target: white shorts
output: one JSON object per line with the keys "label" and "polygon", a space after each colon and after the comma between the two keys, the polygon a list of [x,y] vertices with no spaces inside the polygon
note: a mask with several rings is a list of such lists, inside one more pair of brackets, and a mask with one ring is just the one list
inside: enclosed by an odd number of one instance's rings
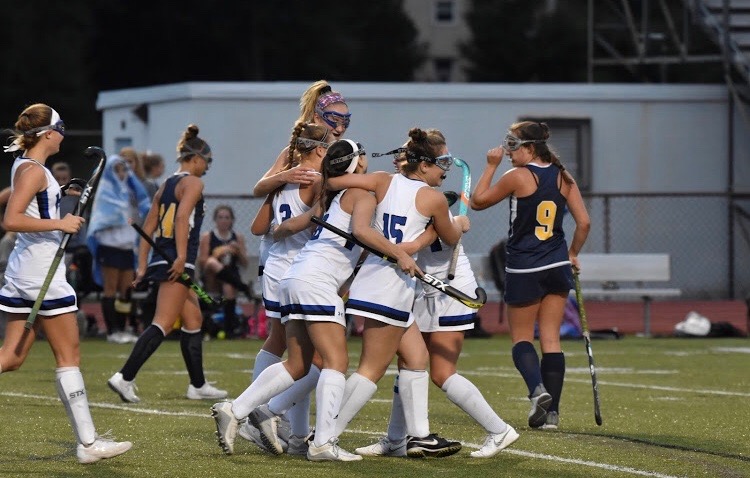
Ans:
{"label": "white shorts", "polygon": [[[433,287],[424,283],[420,283],[417,288],[417,295],[414,307],[414,313],[419,330],[424,333],[447,331],[461,331],[473,329],[477,311]],[[451,286],[469,295],[474,296],[477,284],[471,269],[467,267],[457,267],[455,279],[449,281]]]}
{"label": "white shorts", "polygon": [[346,313],[369,318],[391,325],[407,328],[414,322],[414,316],[412,310],[414,303],[416,280],[392,266],[383,264],[382,259],[369,257],[361,267],[349,290],[349,298],[346,304]]}
{"label": "white shorts", "polygon": [[278,287],[281,310],[281,322],[285,323],[290,320],[320,321],[337,323],[345,327],[346,323],[344,303],[336,290],[331,290],[327,287],[323,287],[319,284],[313,284],[306,281],[293,278],[286,277],[281,280]]}
{"label": "white shorts", "polygon": [[[5,284],[0,291],[0,310],[11,313],[22,314],[29,314],[38,296],[44,279],[23,279],[5,276]],[[53,279],[42,302],[38,315],[43,316],[54,316],[77,311],[77,297],[73,288],[67,281]]]}
{"label": "white shorts", "polygon": [[281,319],[279,295],[279,280],[275,279],[264,273],[262,283],[262,296],[267,318]]}

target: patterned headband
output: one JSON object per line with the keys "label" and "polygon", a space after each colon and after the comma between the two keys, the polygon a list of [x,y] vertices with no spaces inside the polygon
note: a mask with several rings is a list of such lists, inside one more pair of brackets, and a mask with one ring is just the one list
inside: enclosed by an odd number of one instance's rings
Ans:
{"label": "patterned headband", "polygon": [[317,107],[321,110],[332,104],[337,103],[342,103],[346,104],[344,97],[339,93],[332,93],[325,94],[320,96],[317,101]]}

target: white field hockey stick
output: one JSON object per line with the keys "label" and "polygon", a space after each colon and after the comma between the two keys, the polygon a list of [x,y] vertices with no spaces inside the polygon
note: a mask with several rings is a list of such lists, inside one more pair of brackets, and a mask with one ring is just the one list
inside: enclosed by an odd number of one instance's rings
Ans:
{"label": "white field hockey stick", "polygon": [[[475,291],[478,297],[471,297],[441,280],[429,274],[417,274],[417,278],[423,282],[437,289],[467,306],[474,309],[478,309],[486,303],[487,298],[485,290],[479,286]],[[364,249],[391,263],[397,263],[396,259],[386,255],[379,251],[363,243],[354,236],[336,227],[316,216],[312,216],[311,221],[316,224],[358,245]]]}
{"label": "white field hockey stick", "polygon": [[[472,183],[470,168],[466,162],[459,158],[454,158],[453,163],[462,169],[463,174],[462,181],[462,189],[460,197],[459,211],[459,215],[466,215],[468,211],[469,200],[471,192],[471,181]],[[460,238],[458,243],[454,248],[449,267],[447,278],[450,280],[454,279],[460,246]]]}
{"label": "white field hockey stick", "polygon": [[[84,157],[95,159],[99,161],[98,165],[82,192],[73,214],[77,216],[83,215],[90,200],[95,191],[103,172],[106,161],[106,154],[100,147],[90,146],[84,152]],[[63,237],[37,297],[27,318],[25,326],[25,330],[30,330],[33,326],[46,294],[53,278],[64,255],[68,243],[73,234],[69,233],[65,233]]]}
{"label": "white field hockey stick", "polygon": [[594,410],[595,421],[600,427],[602,424],[602,420],[600,408],[600,402],[597,377],[591,345],[590,333],[587,321],[586,314],[581,289],[578,270],[574,269],[575,292],[579,310],[582,329],[582,334],[584,338],[586,350],[588,358],[593,390]]}
{"label": "white field hockey stick", "polygon": [[[222,304],[223,299],[217,300],[214,299],[191,278],[190,275],[183,271],[179,279],[192,290],[194,291],[200,300],[210,306],[218,306]],[[139,226],[135,223],[130,224],[138,233],[151,247],[158,254],[165,260],[170,268],[172,267],[174,263],[173,259],[168,256],[162,248],[158,246],[148,234]]]}

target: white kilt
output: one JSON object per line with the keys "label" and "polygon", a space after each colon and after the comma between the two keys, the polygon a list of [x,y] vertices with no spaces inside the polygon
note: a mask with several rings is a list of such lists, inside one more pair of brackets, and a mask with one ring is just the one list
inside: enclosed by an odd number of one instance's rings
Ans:
{"label": "white kilt", "polygon": [[[29,314],[39,294],[43,281],[37,278],[23,279],[5,275],[5,284],[0,291],[0,310],[10,313]],[[43,316],[54,316],[77,311],[77,296],[72,286],[65,280],[53,278],[39,310],[38,315]]]}

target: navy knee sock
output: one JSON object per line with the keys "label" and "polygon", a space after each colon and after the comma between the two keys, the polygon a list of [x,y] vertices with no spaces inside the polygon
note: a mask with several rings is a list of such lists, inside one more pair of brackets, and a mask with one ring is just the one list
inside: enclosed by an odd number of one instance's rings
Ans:
{"label": "navy knee sock", "polygon": [[564,382],[565,368],[565,358],[562,352],[556,353],[543,353],[541,361],[541,375],[545,388],[552,397],[552,401],[548,411],[554,411],[559,412],[559,404]]}
{"label": "navy knee sock", "polygon": [[192,332],[187,332],[181,329],[180,344],[182,353],[185,364],[190,378],[190,382],[194,387],[199,388],[205,384],[205,380],[202,359],[202,348],[203,338],[201,330]]}
{"label": "navy knee sock", "polygon": [[529,395],[531,395],[537,386],[542,383],[542,379],[538,355],[533,345],[527,341],[522,341],[515,344],[512,349],[512,355],[514,363],[524,380],[529,390]]}
{"label": "navy knee sock", "polygon": [[153,324],[146,328],[138,339],[129,357],[120,372],[123,374],[123,378],[128,381],[132,381],[142,366],[161,344],[164,338],[164,335],[159,327]]}

